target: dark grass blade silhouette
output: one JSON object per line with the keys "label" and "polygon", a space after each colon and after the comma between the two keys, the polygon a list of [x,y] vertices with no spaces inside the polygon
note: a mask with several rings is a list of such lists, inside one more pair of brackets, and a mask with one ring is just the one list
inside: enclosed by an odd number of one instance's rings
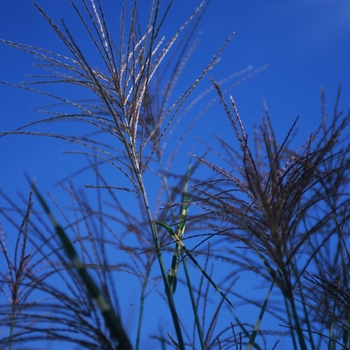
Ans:
{"label": "dark grass blade silhouette", "polygon": [[45,213],[49,218],[61,242],[65,252],[72,263],[72,264],[78,273],[89,295],[93,299],[100,310],[105,322],[106,326],[109,330],[111,335],[118,343],[118,349],[131,350],[132,346],[128,337],[124,329],[120,318],[107,302],[100,291],[100,290],[88,272],[79,258],[74,247],[68,237],[51,212],[49,207],[42,196],[36,188],[32,181],[31,186]]}

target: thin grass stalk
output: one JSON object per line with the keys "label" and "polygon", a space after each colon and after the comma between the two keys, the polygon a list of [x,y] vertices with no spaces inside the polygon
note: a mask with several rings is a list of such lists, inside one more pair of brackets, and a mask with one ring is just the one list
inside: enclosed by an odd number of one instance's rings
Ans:
{"label": "thin grass stalk", "polygon": [[330,325],[329,330],[329,334],[328,349],[331,350],[336,350],[336,345],[337,343],[336,338],[334,334],[334,331],[336,322],[335,318],[336,314],[337,302],[334,302],[332,316]]}
{"label": "thin grass stalk", "polygon": [[201,347],[202,350],[206,349],[205,345],[203,332],[202,329],[198,312],[198,310],[194,295],[189,272],[188,270],[186,261],[185,261],[183,252],[181,252],[181,257],[183,261],[183,263],[186,279],[187,286],[189,291],[192,308],[195,320],[195,323]]}
{"label": "thin grass stalk", "polygon": [[[337,342],[336,335],[335,336],[334,331],[336,324],[336,316],[338,303],[337,300],[334,302],[332,315],[331,322],[329,329],[328,349],[331,350],[336,350],[336,346]],[[340,290],[337,290],[336,295],[337,296],[339,291]]]}
{"label": "thin grass stalk", "polygon": [[[249,339],[250,339],[251,335],[249,331],[248,331],[244,325],[239,319],[235,313],[231,310],[230,310],[232,315],[236,321],[239,327],[242,331],[245,336]],[[255,349],[259,350],[263,350],[262,349],[258,344],[254,344]],[[237,345],[237,342],[236,343]]]}
{"label": "thin grass stalk", "polygon": [[268,302],[274,286],[274,283],[272,283],[270,288],[269,289],[262,307],[258,318],[248,342],[247,350],[251,350],[255,344],[255,340],[258,333],[259,328],[265,312],[268,304]]}
{"label": "thin grass stalk", "polygon": [[[283,274],[279,271],[280,276],[283,278],[283,283],[284,285],[288,285],[290,287],[282,288],[282,292],[285,298],[286,303],[291,307],[291,314],[292,318],[289,318],[291,328],[293,334],[295,330],[296,331],[298,338],[299,343],[301,350],[307,350],[305,339],[303,332],[303,330],[301,326],[299,316],[297,311],[290,281],[285,278],[285,274]],[[289,308],[288,306],[288,310],[290,310]],[[288,293],[285,292],[288,291]],[[289,316],[289,311],[288,314]]]}
{"label": "thin grass stalk", "polygon": [[171,313],[173,322],[177,336],[179,348],[181,349],[185,349],[185,347],[181,329],[175,305],[168,280],[166,271],[162,256],[161,248],[159,240],[158,233],[156,225],[153,221],[145,186],[144,187],[143,179],[142,175],[138,166],[137,157],[135,153],[135,149],[133,146],[132,150],[134,153],[134,157],[132,158],[136,176],[138,181],[139,187],[144,204],[147,216],[151,230],[154,244],[156,252],[157,258],[161,272],[162,278],[164,283],[167,299],[169,304],[169,308]]}
{"label": "thin grass stalk", "polygon": [[292,269],[292,270],[297,280],[297,283],[301,300],[301,302],[303,309],[305,320],[306,325],[307,327],[309,338],[308,337],[311,347],[311,349],[316,349],[314,342],[310,319],[309,318],[309,314],[308,310],[306,306],[306,301],[304,296],[303,287],[302,283],[301,283],[297,269],[297,265],[295,261],[291,263]]}
{"label": "thin grass stalk", "polygon": [[[345,318],[343,326],[343,336],[342,338],[343,346],[345,349],[350,347],[349,327],[350,323],[350,312],[348,311],[350,306],[350,304],[348,301],[347,306],[345,313]],[[346,284],[345,286],[347,286]]]}
{"label": "thin grass stalk", "polygon": [[283,293],[283,296],[285,304],[285,309],[287,314],[288,322],[290,330],[290,334],[292,338],[293,346],[294,349],[298,349],[297,345],[297,341],[295,337],[294,329],[293,324],[293,315],[291,315],[290,306],[289,302],[286,296]]}
{"label": "thin grass stalk", "polygon": [[149,270],[148,268],[146,276],[144,278],[144,282],[142,283],[140,301],[140,306],[139,315],[137,332],[136,341],[136,345],[135,349],[138,350],[140,345],[141,336],[141,332],[143,319],[144,305],[146,289],[148,284],[148,280],[150,272],[150,268]]}
{"label": "thin grass stalk", "polygon": [[[299,316],[296,308],[295,301],[293,294],[293,290],[290,281],[286,278],[286,274],[282,274],[280,271],[280,273],[283,277],[283,282],[286,287],[287,285],[286,289],[282,288],[282,294],[284,290],[285,291],[284,295],[291,308],[292,313],[293,321],[290,325],[292,327],[293,331],[296,330],[301,350],[307,350],[307,346],[305,340],[302,327],[301,326]],[[288,291],[288,293],[285,292]]]}
{"label": "thin grass stalk", "polygon": [[[346,292],[350,295],[348,274],[349,272],[347,267],[346,260],[348,256],[344,250],[346,249],[346,246],[344,246],[345,242],[343,242],[343,232],[339,232],[338,234],[342,243],[341,248],[341,258],[342,262],[341,266],[342,276],[343,285]],[[345,318],[343,326],[343,335],[342,340],[344,349],[345,348],[349,348],[350,344],[349,334],[350,316],[350,302],[348,299],[347,303],[347,307],[345,309]],[[339,228],[339,224],[337,223],[337,224]]]}
{"label": "thin grass stalk", "polygon": [[[296,341],[294,335],[294,331],[296,327],[297,332],[299,341],[302,350],[307,350],[305,340],[302,333],[302,340],[304,340],[304,344],[300,339],[300,335],[297,329],[301,329],[300,323],[298,321],[300,317],[296,313],[295,306],[293,310],[294,303],[290,302],[293,301],[292,297],[283,291],[287,290],[284,287],[285,283],[281,277],[283,275],[281,271],[274,272],[268,262],[260,252],[258,249],[255,249],[256,254],[260,257],[268,271],[273,281],[273,285],[271,287],[275,284],[279,285],[280,289],[282,292],[284,297],[286,308],[286,312],[287,312],[290,330],[292,336],[294,347],[294,349],[297,349]],[[292,307],[292,316],[290,313],[290,307]],[[297,324],[295,328],[294,325]]]}

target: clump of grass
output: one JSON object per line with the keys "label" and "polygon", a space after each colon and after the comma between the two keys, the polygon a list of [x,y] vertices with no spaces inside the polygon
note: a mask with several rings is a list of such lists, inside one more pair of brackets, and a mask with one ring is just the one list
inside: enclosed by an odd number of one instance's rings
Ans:
{"label": "clump of grass", "polygon": [[[34,4],[67,48],[70,56],[27,45],[1,40],[6,44],[39,57],[44,62],[39,65],[53,74],[48,76],[38,76],[34,84],[61,83],[83,87],[93,92],[98,99],[95,104],[83,103],[53,95],[32,87],[30,83],[16,86],[49,96],[74,110],[70,113],[58,113],[10,132],[3,132],[1,136],[8,134],[23,134],[58,138],[88,149],[76,152],[94,160],[93,165],[99,185],[87,186],[107,190],[113,201],[113,206],[125,214],[126,210],[113,191],[117,190],[135,194],[142,213],[142,222],[137,222],[129,213],[119,219],[127,232],[132,232],[139,244],[138,248],[129,248],[104,221],[104,216],[89,209],[77,195],[72,187],[68,190],[77,208],[73,211],[82,215],[74,224],[66,217],[66,228],[55,220],[42,196],[35,190],[44,210],[56,227],[49,239],[34,225],[33,230],[45,244],[45,251],[42,245],[34,246],[52,266],[52,274],[58,274],[63,279],[73,295],[71,301],[74,305],[74,293],[70,279],[79,286],[80,292],[84,294],[91,314],[94,300],[101,307],[104,318],[109,315],[119,324],[114,282],[109,273],[111,269],[107,255],[107,245],[116,237],[116,244],[140,261],[138,254],[143,253],[142,263],[145,270],[135,272],[142,281],[141,303],[136,345],[139,346],[144,300],[150,272],[154,261],[158,262],[175,331],[178,347],[184,348],[184,341],[180,324],[162,255],[159,233],[150,209],[148,192],[144,183],[144,174],[155,154],[159,155],[160,144],[184,104],[196,86],[218,61],[219,55],[231,39],[232,34],[200,75],[171,105],[167,106],[170,94],[181,70],[186,49],[201,16],[207,6],[203,1],[167,43],[159,35],[173,2],[170,2],[161,15],[160,1],[151,2],[149,16],[144,33],[140,34],[137,19],[137,0],[131,6],[125,1],[123,5],[122,20],[118,46],[112,40],[100,1],[88,3],[83,0],[80,9],[74,2],[70,3],[104,65],[97,70],[92,67],[67,25],[62,21],[62,30],[38,5]],[[92,135],[67,134],[26,131],[30,127],[42,123],[70,120],[92,127],[94,131]],[[158,68],[180,35],[188,27],[182,49],[175,62],[168,82],[153,84]],[[122,174],[130,186],[115,186],[106,183],[99,170],[97,161],[110,164]],[[40,281],[38,289],[56,297],[58,304],[49,306],[62,316],[69,296],[45,284],[49,276],[44,276]],[[110,231],[110,237],[90,226],[88,237],[82,236],[78,222],[88,222],[87,218],[98,215],[100,222],[100,231]],[[123,340],[113,336],[112,326],[105,322],[110,331],[102,333],[107,347],[114,347],[114,342],[125,348],[130,348],[128,338],[123,335]],[[80,329],[79,333],[92,338],[94,343],[101,324],[97,311],[93,309],[96,317],[92,323],[97,327],[89,332]],[[83,259],[81,263],[65,232],[67,228],[74,231],[73,243],[79,244]],[[164,100],[157,112],[152,89],[155,85],[158,90],[162,87]],[[68,328],[54,334],[62,340],[78,342],[83,340],[73,339]],[[107,135],[118,142],[120,148],[112,149],[106,140],[101,141],[98,134]],[[96,267],[96,276],[99,286],[94,283],[85,267]],[[42,339],[43,330],[31,328],[31,339]],[[76,300],[77,309],[73,309],[72,319],[66,321],[71,328],[80,310]],[[78,274],[86,283],[89,293],[85,292],[84,285],[80,283]],[[10,339],[29,340],[11,333]],[[129,9],[131,16],[128,34],[126,27]],[[58,319],[50,315],[47,319],[52,323]],[[114,325],[124,335],[122,325]],[[51,256],[57,257],[59,261],[51,262]],[[176,199],[168,192],[170,201]],[[62,248],[68,253],[68,258],[63,254]],[[56,235],[61,238],[63,245],[57,240]],[[46,339],[55,339],[48,333]],[[17,327],[24,326],[19,321]],[[162,215],[158,218],[163,221]]]}
{"label": "clump of grass", "polygon": [[[254,150],[250,144],[234,100],[230,97],[231,107],[226,103],[220,85],[213,81],[240,146],[240,151],[235,150],[226,140],[218,139],[226,153],[226,169],[209,162],[204,158],[196,157],[220,176],[215,181],[205,182],[195,186],[203,207],[207,214],[215,220],[217,233],[224,236],[225,240],[241,242],[252,252],[252,256],[235,252],[230,248],[224,249],[222,254],[241,256],[240,265],[249,271],[254,271],[278,288],[285,299],[285,313],[288,317],[286,323],[294,340],[294,348],[308,349],[307,342],[314,348],[313,335],[325,333],[313,326],[321,321],[313,316],[310,320],[311,314],[328,313],[335,316],[334,311],[327,307],[327,311],[323,310],[326,304],[309,309],[310,296],[315,294],[303,280],[305,273],[311,265],[316,264],[318,272],[323,268],[323,261],[332,261],[332,267],[323,272],[320,276],[336,271],[339,276],[331,285],[342,280],[347,287],[347,274],[343,266],[348,264],[348,254],[345,243],[347,239],[343,231],[344,225],[348,225],[348,216],[344,210],[349,205],[349,197],[346,189],[349,172],[348,145],[340,138],[350,121],[350,115],[343,116],[337,109],[340,96],[339,90],[336,107],[329,126],[327,125],[328,117],[324,110],[320,127],[294,152],[288,146],[298,118],[294,122],[288,134],[281,144],[277,143],[268,112],[263,118],[260,127],[256,130]],[[333,252],[330,247],[335,238],[338,235],[338,247]],[[305,306],[299,311],[297,307],[297,299]],[[328,330],[336,324],[334,318],[327,326]],[[327,296],[330,288],[318,292]],[[343,315],[343,320],[347,320],[348,315]],[[231,258],[224,257],[229,261],[235,261]],[[319,297],[312,298],[314,303]],[[328,256],[323,256],[326,249]]]}
{"label": "clump of grass", "polygon": [[[340,342],[345,349],[349,346],[348,332],[349,312],[347,229],[349,197],[347,191],[349,172],[348,145],[342,135],[350,120],[350,115],[342,115],[338,110],[340,90],[330,125],[324,109],[320,127],[295,151],[290,145],[297,122],[293,123],[287,136],[278,143],[267,111],[255,133],[253,149],[233,98],[226,102],[221,84],[212,79],[212,86],[192,103],[185,105],[194,89],[215,65],[232,35],[189,87],[177,98],[171,98],[174,88],[193,49],[193,34],[208,4],[203,2],[166,43],[160,34],[174,2],[162,8],[159,1],[151,1],[146,27],[142,30],[138,21],[138,1],[123,3],[119,38],[114,42],[100,1],[82,1],[80,5],[70,2],[102,64],[98,69],[94,67],[63,20],[60,29],[42,8],[34,4],[64,44],[70,55],[65,55],[29,45],[0,40],[6,44],[39,57],[48,75],[36,76],[37,80],[15,86],[48,96],[59,102],[64,112],[49,111],[49,116],[11,131],[1,132],[0,136],[12,134],[41,136],[69,141],[75,148],[68,153],[85,157],[88,165],[57,184],[70,199],[70,208],[63,208],[49,192],[51,205],[32,180],[29,199],[22,198],[21,206],[1,192],[1,196],[8,205],[1,208],[1,214],[18,233],[12,259],[2,230],[1,250],[8,272],[1,272],[0,288],[7,300],[0,305],[1,329],[1,346],[35,346],[37,341],[58,342],[89,349],[118,349],[145,348],[143,333],[151,310],[161,308],[168,311],[172,326],[150,336],[163,348],[194,349],[262,348],[267,336],[274,335],[272,348],[277,348],[281,336],[289,336],[295,349],[317,349],[326,344],[332,349]],[[214,89],[223,105],[239,147],[235,148],[232,141],[218,137],[219,146],[199,155],[192,154],[192,161],[179,159],[184,168],[173,172],[172,164],[188,130],[183,133],[166,161],[165,148],[178,122],[195,103]],[[83,87],[93,93],[97,101],[75,101],[34,88],[35,84],[47,83]],[[243,274],[258,276],[266,291],[254,299],[247,293],[242,294],[235,285]],[[125,305],[121,305],[121,295],[131,291],[137,295],[134,302],[138,305],[136,329],[133,333],[125,323]],[[36,124],[74,121],[79,126],[68,133],[30,131]],[[95,190],[93,196],[80,191],[74,183],[74,177],[91,171],[94,183],[84,185]],[[267,313],[282,323],[283,329],[262,329],[262,323]],[[258,314],[248,322],[243,321],[244,307],[255,306]],[[225,268],[224,283],[219,283],[215,267],[218,261]],[[190,302],[174,298],[184,286],[188,290]],[[199,170],[203,163],[216,174],[205,179]],[[117,182],[103,171],[107,164],[117,171]],[[221,156],[217,165],[207,159],[210,151]],[[243,77],[231,87],[258,72],[242,70]],[[148,181],[158,182],[159,190],[156,197],[154,184],[147,186]],[[34,205],[33,191],[44,212]],[[202,110],[189,126],[193,127]],[[154,196],[156,211],[151,211]],[[184,275],[179,272],[179,266],[184,267]],[[204,109],[212,107],[214,99]],[[163,261],[166,254],[170,263]]]}

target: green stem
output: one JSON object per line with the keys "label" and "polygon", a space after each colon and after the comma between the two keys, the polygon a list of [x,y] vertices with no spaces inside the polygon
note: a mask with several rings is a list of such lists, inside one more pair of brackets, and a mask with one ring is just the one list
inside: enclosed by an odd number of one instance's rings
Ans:
{"label": "green stem", "polygon": [[[187,263],[184,257],[183,251],[180,250],[180,254],[182,259],[186,278],[186,283],[189,291],[192,308],[195,320],[195,322],[201,346],[201,349],[205,350],[205,343],[201,325],[197,307],[194,296],[189,272],[188,273]],[[182,213],[182,209],[184,205],[186,196],[188,191],[188,183],[190,178],[192,166],[190,161],[188,167],[185,184],[183,190],[182,203],[180,211],[180,218]],[[171,196],[166,176],[164,176],[164,170],[161,158],[158,153],[158,160],[160,167],[162,175],[162,179],[169,202],[171,200]],[[172,206],[171,209],[172,215],[175,221],[175,214]],[[183,221],[180,225],[184,228],[186,221],[185,223],[185,217]],[[178,246],[177,242],[175,246]]]}
{"label": "green stem", "polygon": [[164,264],[159,240],[158,233],[155,223],[153,223],[152,217],[145,186],[144,185],[142,176],[138,165],[137,158],[134,147],[132,147],[132,153],[133,167],[135,171],[142,196],[144,202],[145,208],[151,229],[152,233],[153,240],[163,280],[165,286],[165,290],[169,305],[170,311],[172,316],[173,322],[177,336],[179,349],[184,350],[185,348],[184,342],[179,321],[175,305],[171,291],[168,281],[166,270]]}
{"label": "green stem", "polygon": [[136,350],[140,349],[139,348],[140,342],[141,330],[143,318],[144,304],[146,287],[147,287],[150,270],[149,268],[145,277],[142,286],[140,301],[140,311],[138,325],[136,343]]}
{"label": "green stem", "polygon": [[284,283],[286,287],[286,291],[288,291],[288,295],[285,295],[285,296],[291,307],[294,321],[294,327],[296,330],[301,350],[307,350],[307,346],[305,340],[305,339],[301,325],[299,319],[298,313],[295,304],[293,293],[293,288],[287,276],[287,273],[283,273]]}
{"label": "green stem", "polygon": [[192,286],[189,273],[188,271],[187,264],[185,259],[183,259],[184,255],[181,251],[181,256],[183,260],[183,264],[188,288],[190,296],[191,303],[195,319],[195,322],[201,346],[201,349],[204,350],[206,349],[205,344],[204,338],[200,321],[197,307],[193,292]]}

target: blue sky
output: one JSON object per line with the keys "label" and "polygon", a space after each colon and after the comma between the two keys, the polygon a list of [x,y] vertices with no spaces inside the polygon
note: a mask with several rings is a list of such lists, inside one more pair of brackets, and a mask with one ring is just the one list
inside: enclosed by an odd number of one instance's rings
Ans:
{"label": "blue sky", "polygon": [[[242,1],[212,0],[196,34],[200,40],[186,68],[176,91],[182,92],[203,69],[231,33],[236,32],[235,36],[224,52],[218,65],[213,69],[194,93],[193,98],[210,86],[209,75],[218,81],[249,66],[253,66],[251,71],[269,65],[263,71],[240,84],[229,92],[236,100],[240,113],[249,133],[254,122],[259,122],[263,111],[263,101],[266,101],[278,140],[282,141],[296,116],[300,115],[298,140],[303,141],[310,132],[315,130],[321,120],[321,108],[320,89],[324,85],[328,112],[331,113],[339,83],[343,84],[341,108],[349,109],[350,96],[350,2],[346,0],[326,0],[266,1],[260,0]],[[13,196],[18,190],[26,193],[27,185],[23,174],[24,170],[38,179],[40,188],[50,190],[55,178],[63,178],[79,167],[68,155],[61,155],[61,150],[67,150],[67,145],[55,140],[40,139],[32,137],[8,136],[0,138],[1,188]],[[13,0],[0,2],[0,38],[34,45],[61,52],[66,51],[43,17],[28,0]],[[39,118],[36,108],[51,103],[48,99],[32,93],[0,84],[1,117],[0,131],[7,131]],[[1,70],[0,80],[16,83],[26,80],[25,75],[40,72],[33,65],[34,57],[1,44],[0,49]],[[205,114],[197,126],[199,132],[191,135],[191,141],[197,135],[211,143],[212,134],[226,135],[227,131],[221,107],[217,104]],[[68,0],[51,1],[36,1],[57,23],[60,18],[65,18],[67,25],[79,34],[81,29],[74,26],[76,18]],[[196,0],[192,1],[176,0],[164,30],[164,35],[169,38],[200,2]],[[107,19],[113,29],[118,30],[120,15],[120,1],[107,0],[102,2],[107,9]],[[88,51],[88,43],[82,40],[82,47]],[[82,92],[77,92],[77,98],[83,98]],[[147,15],[146,9],[141,15]]]}
{"label": "blue sky", "polygon": [[[254,121],[259,121],[263,110],[261,100],[265,99],[276,130],[283,137],[296,116],[300,114],[299,128],[304,137],[311,131],[320,119],[320,89],[323,85],[326,90],[327,104],[331,109],[339,83],[343,83],[343,102],[348,100],[350,92],[349,81],[349,69],[350,51],[348,43],[350,32],[350,3],[344,0],[332,1],[294,1],[293,3],[269,1],[231,1],[217,0],[211,2],[198,31],[200,42],[186,70],[186,77],[194,79],[206,65],[232,31],[237,33],[225,51],[220,62],[210,74],[218,81],[250,65],[255,69],[268,64],[268,69],[242,84],[230,92],[236,100],[246,125],[251,126]],[[1,17],[0,37],[17,42],[21,42],[57,50],[64,49],[44,19],[29,1],[0,2]],[[8,137],[1,140],[1,163],[13,182],[11,189],[23,181],[22,170],[39,175],[38,170],[42,156],[39,144],[46,141]],[[43,102],[38,95],[1,85],[2,115],[1,130],[8,130],[37,118],[38,114],[32,108],[42,106]],[[34,57],[2,45],[0,49],[2,66],[1,81],[18,82],[23,81],[28,73],[40,73],[33,67]],[[169,38],[200,1],[191,2],[178,0],[167,22],[165,35]],[[56,22],[62,17],[66,19],[68,25],[74,28],[75,15],[67,1],[60,0],[53,3],[37,1]],[[115,11],[119,17],[121,13],[112,1],[105,1],[106,6],[112,7],[109,14],[113,28],[118,28],[118,22],[112,21]],[[209,75],[200,90],[209,85]],[[55,151],[59,151],[60,145],[54,142]],[[8,150],[14,151],[13,156],[9,156]],[[13,162],[14,157],[21,161]],[[181,82],[185,83],[184,77]]]}

